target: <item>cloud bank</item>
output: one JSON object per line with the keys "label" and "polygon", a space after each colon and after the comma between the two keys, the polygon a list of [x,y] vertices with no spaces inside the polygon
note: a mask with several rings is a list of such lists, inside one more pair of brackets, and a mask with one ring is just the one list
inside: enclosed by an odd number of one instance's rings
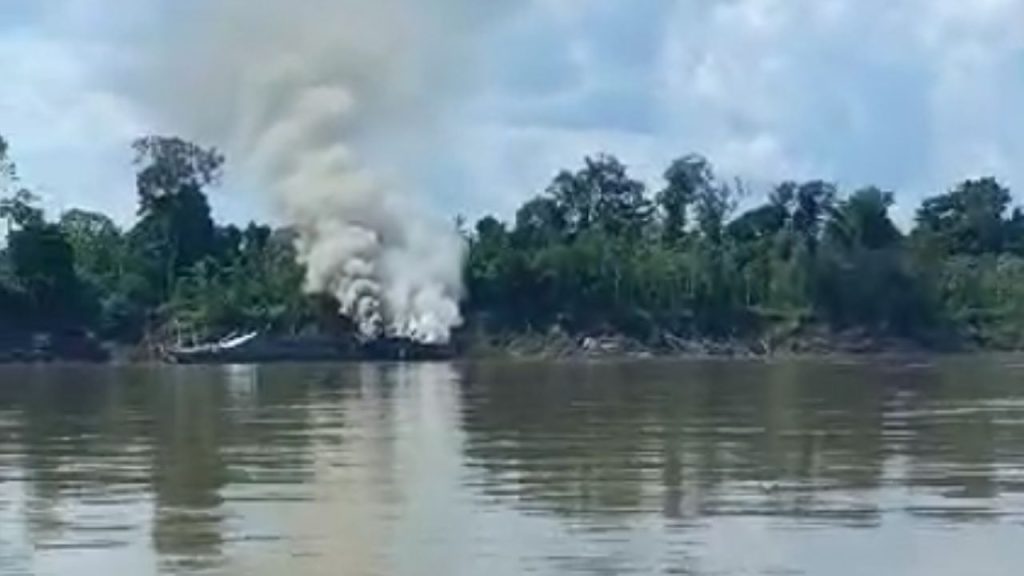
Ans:
{"label": "cloud bank", "polygon": [[[495,10],[490,2],[475,2],[456,25],[479,30],[453,53],[473,56],[474,63],[440,68],[447,76],[428,115],[407,114],[373,135],[359,134],[361,154],[390,178],[415,183],[416,194],[450,212],[509,211],[523,198],[540,190],[555,170],[597,150],[618,153],[643,177],[653,181],[669,158],[694,150],[709,155],[723,171],[761,184],[783,177],[825,177],[849,187],[872,183],[896,190],[902,209],[966,176],[993,173],[1017,189],[1024,186],[1024,117],[1019,110],[1024,88],[1024,0],[509,0]],[[164,126],[134,105],[122,86],[112,86],[103,70],[133,58],[140,42],[175,43],[174,23],[201,4],[228,11],[231,2],[144,0],[110,11],[110,3],[97,0],[50,0],[6,13],[0,27],[0,61],[8,62],[7,90],[0,98],[0,126],[11,137],[28,180],[39,183],[62,204],[132,201],[123,142],[139,129]],[[427,25],[410,24],[409,35],[438,29],[430,21],[452,17],[442,1],[420,11]],[[249,204],[226,196],[218,201],[229,215],[246,216]],[[326,29],[344,27],[327,13],[318,25]],[[413,130],[402,130],[405,122],[427,123]],[[480,72],[461,80],[463,68]],[[352,135],[365,128],[352,119]],[[215,128],[219,117],[201,123]]]}

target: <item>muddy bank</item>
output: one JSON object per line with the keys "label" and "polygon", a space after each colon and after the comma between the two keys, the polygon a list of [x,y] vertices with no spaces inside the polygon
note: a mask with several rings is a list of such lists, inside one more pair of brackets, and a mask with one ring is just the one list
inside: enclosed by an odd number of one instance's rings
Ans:
{"label": "muddy bank", "polygon": [[478,333],[470,340],[464,340],[460,349],[463,356],[473,358],[574,359],[598,358],[717,357],[751,358],[766,357],[892,354],[897,355],[960,353],[980,349],[960,343],[937,339],[916,340],[853,330],[837,332],[819,328],[802,330],[798,332],[745,338],[717,338],[682,336],[663,331],[645,340],[614,332],[574,334],[556,328],[547,332],[511,333],[482,335]]}
{"label": "muddy bank", "polygon": [[89,334],[7,333],[0,336],[0,363],[98,362],[108,362],[112,357],[111,348]]}
{"label": "muddy bank", "polygon": [[610,331],[573,334],[557,327],[543,332],[485,333],[479,330],[466,330],[458,334],[450,345],[430,346],[394,339],[362,341],[349,334],[288,336],[262,335],[244,348],[224,352],[183,355],[168,354],[166,345],[150,342],[128,345],[105,343],[86,335],[55,336],[40,335],[3,339],[0,343],[0,363],[91,362],[163,362],[213,364],[235,363],[391,361],[427,361],[465,359],[559,359],[730,358],[847,356],[852,355],[918,355],[1003,350],[976,343],[937,338],[915,340],[854,330],[837,332],[820,327],[805,327],[798,330],[771,333],[751,337],[715,338],[680,335],[662,330],[644,339]]}

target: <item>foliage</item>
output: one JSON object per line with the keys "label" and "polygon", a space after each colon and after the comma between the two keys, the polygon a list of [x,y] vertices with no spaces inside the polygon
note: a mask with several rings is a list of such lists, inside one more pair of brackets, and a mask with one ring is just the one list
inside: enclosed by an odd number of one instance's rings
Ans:
{"label": "foliage", "polygon": [[[511,227],[492,216],[481,218],[471,235],[466,275],[469,289],[468,313],[500,329],[544,329],[557,325],[569,330],[616,330],[647,338],[666,331],[684,335],[735,336],[763,334],[773,323],[810,322],[828,325],[837,330],[856,328],[874,333],[929,339],[941,332],[1000,346],[1024,345],[1024,257],[1024,212],[1009,210],[1009,193],[993,179],[969,181],[924,202],[911,235],[906,238],[889,215],[895,195],[870,186],[843,197],[835,185],[824,181],[784,182],[772,190],[766,201],[733,217],[740,190],[717,179],[710,161],[691,154],[674,161],[664,173],[665,186],[648,201],[642,184],[633,184],[624,166],[611,156],[585,160],[582,170],[561,172],[544,194],[524,203]],[[598,201],[608,196],[630,199],[620,203]]]}
{"label": "foliage", "polygon": [[1015,228],[1012,221],[1007,221],[1004,217],[1011,200],[1010,192],[993,178],[964,181],[949,193],[927,199],[917,213],[917,234],[934,242],[947,254],[992,254],[1001,252],[1007,240],[1008,229]]}
{"label": "foliage", "polygon": [[208,258],[196,263],[179,281],[167,307],[174,329],[199,339],[214,337],[233,331],[269,329],[278,332],[295,333],[312,314],[311,304],[302,294],[303,271],[297,262],[290,237],[285,233],[274,234],[269,228],[252,224],[236,237],[237,243],[228,247],[223,259]]}
{"label": "foliage", "polygon": [[[7,222],[7,242],[0,259],[0,330],[42,331],[79,330],[126,342],[138,342],[148,337],[218,337],[236,330],[251,328],[296,332],[313,320],[313,301],[303,293],[304,270],[297,262],[290,232],[254,224],[244,228],[215,225],[204,189],[220,179],[224,158],[219,153],[176,138],[148,137],[135,142],[139,219],[125,233],[105,214],[77,209],[66,211],[56,223],[47,222],[34,194],[19,189],[0,201],[0,217]],[[6,158],[6,142],[0,139],[0,167],[13,183],[16,179],[14,165]]]}
{"label": "foliage", "polygon": [[[845,195],[828,181],[782,182],[762,202],[736,213],[741,186],[719,180],[709,160],[690,154],[669,164],[661,187],[653,194],[614,156],[587,157],[580,169],[561,171],[541,194],[524,202],[509,222],[485,215],[467,233],[465,315],[495,330],[548,330],[555,326],[571,332],[620,331],[645,339],[665,336],[760,337],[779,327],[806,323],[923,339],[942,333],[990,346],[1024,347],[1024,211],[1012,208],[1010,192],[993,178],[969,180],[923,202],[907,235],[889,217],[895,194],[871,187]],[[245,329],[295,333],[310,329],[324,309],[337,309],[328,301],[303,294],[304,270],[295,257],[293,232],[261,225],[217,225],[212,216],[206,192],[221,178],[225,158],[218,152],[173,137],[146,137],[135,142],[139,218],[124,229],[104,214],[74,209],[49,222],[34,195],[21,187],[5,141],[0,137],[0,217],[6,225],[6,242],[0,255],[0,333],[84,331],[131,343],[147,338],[206,340]]]}
{"label": "foliage", "polygon": [[169,297],[179,276],[202,260],[215,253],[215,227],[204,188],[218,181],[225,158],[214,149],[205,149],[177,138],[148,137],[135,141],[138,198],[140,220],[128,234],[130,256],[154,299],[149,304],[165,300]]}

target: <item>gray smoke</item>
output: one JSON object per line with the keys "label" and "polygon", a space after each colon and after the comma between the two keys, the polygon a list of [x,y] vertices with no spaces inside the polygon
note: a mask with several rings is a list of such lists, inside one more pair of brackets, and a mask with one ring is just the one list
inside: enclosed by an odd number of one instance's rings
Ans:
{"label": "gray smoke", "polygon": [[[406,141],[430,142],[433,119],[458,92],[472,67],[473,39],[492,18],[505,0],[184,0],[166,7],[154,21],[159,28],[143,46],[138,95],[173,129],[224,147],[229,157],[272,192],[283,219],[298,230],[297,253],[308,269],[307,290],[332,292],[341,303],[341,312],[356,321],[366,335],[390,334],[433,343],[446,341],[460,320],[462,243],[452,224],[427,211],[416,190],[395,185],[368,168],[362,153],[367,142],[395,141],[395,150],[407,150]],[[399,168],[404,162],[384,154],[384,160]]]}

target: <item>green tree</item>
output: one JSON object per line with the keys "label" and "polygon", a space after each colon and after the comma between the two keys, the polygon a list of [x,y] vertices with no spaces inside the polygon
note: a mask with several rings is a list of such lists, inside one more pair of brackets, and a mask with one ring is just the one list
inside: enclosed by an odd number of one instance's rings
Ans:
{"label": "green tree", "polygon": [[975,255],[1000,252],[1003,248],[1009,223],[1003,219],[1011,200],[1010,192],[993,178],[964,181],[948,193],[925,200],[917,214],[917,236],[920,241],[932,243],[948,254],[968,254]]}
{"label": "green tree", "polygon": [[644,184],[629,177],[625,166],[615,157],[607,155],[584,159],[584,167],[575,173],[564,171],[559,174],[548,189],[548,195],[554,199],[565,218],[570,235],[579,235],[595,225],[610,235],[638,239],[651,218],[652,210],[650,201],[646,198]]}
{"label": "green tree", "polygon": [[204,189],[219,181],[225,157],[214,149],[208,149],[173,137],[145,137],[134,142],[135,163],[138,168],[137,181],[140,219],[128,236],[132,266],[146,284],[146,300],[151,306],[164,301],[170,294],[179,275],[207,257],[217,253],[216,231]]}
{"label": "green tree", "polygon": [[88,300],[75,270],[74,251],[60,226],[46,222],[40,209],[34,205],[35,197],[20,190],[14,197],[0,201],[0,216],[9,219],[6,253],[15,285],[26,295],[30,308],[27,312],[33,326],[38,329],[61,330],[84,327],[95,312],[92,302]]}
{"label": "green tree", "polygon": [[566,234],[568,227],[565,214],[562,208],[554,198],[544,197],[538,197],[528,201],[516,212],[514,235],[518,245],[539,247],[562,241]]}
{"label": "green tree", "polygon": [[[792,228],[801,244],[813,255],[821,238],[826,220],[831,214],[836,202],[837,192],[835,185],[820,180],[803,183],[796,187],[791,216]],[[788,193],[780,192],[783,197]]]}
{"label": "green tree", "polygon": [[846,200],[841,202],[826,226],[828,238],[831,242],[848,250],[858,248],[877,250],[891,247],[901,239],[901,234],[890,218],[888,213],[894,201],[892,192],[884,192],[876,188],[871,187],[857,191]]}
{"label": "green tree", "polygon": [[123,261],[123,238],[120,230],[111,218],[101,213],[75,209],[64,212],[59,221],[58,226],[73,249],[76,269],[81,276],[104,290],[112,290],[116,287]]}
{"label": "green tree", "polygon": [[725,229],[737,205],[737,191],[724,183],[715,182],[711,185],[698,188],[694,203],[694,209],[700,237],[705,241],[714,244],[718,244],[722,242]]}
{"label": "green tree", "polygon": [[665,188],[657,194],[656,202],[662,216],[662,235],[664,240],[673,245],[686,236],[690,207],[700,195],[707,195],[704,191],[715,186],[715,180],[712,167],[704,157],[697,155],[688,155],[674,161],[664,173],[666,184]]}
{"label": "green tree", "polygon": [[176,336],[185,335],[201,339],[213,338],[241,330],[270,330],[280,333],[297,333],[312,319],[312,300],[303,294],[304,269],[298,264],[294,248],[294,239],[288,231],[274,231],[268,227],[251,224],[237,234],[238,245],[227,248],[228,259],[209,257],[199,262],[180,276],[172,296],[166,307],[168,319],[165,327]]}
{"label": "green tree", "polygon": [[0,218],[6,220],[9,232],[17,227],[22,228],[42,225],[44,218],[43,211],[35,205],[40,200],[36,195],[25,189],[20,189],[11,197],[0,199]]}

